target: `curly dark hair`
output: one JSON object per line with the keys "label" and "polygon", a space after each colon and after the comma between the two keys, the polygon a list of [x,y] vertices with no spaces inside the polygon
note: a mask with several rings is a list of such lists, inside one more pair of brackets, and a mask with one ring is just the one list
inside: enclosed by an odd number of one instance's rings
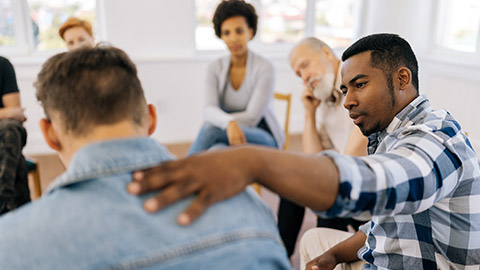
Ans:
{"label": "curly dark hair", "polygon": [[255,35],[257,30],[258,17],[256,13],[255,9],[252,4],[247,3],[243,0],[223,0],[217,7],[214,14],[212,22],[213,22],[216,36],[221,38],[221,26],[223,22],[229,18],[237,16],[241,16],[245,18],[249,28],[253,29],[253,34],[252,39]]}

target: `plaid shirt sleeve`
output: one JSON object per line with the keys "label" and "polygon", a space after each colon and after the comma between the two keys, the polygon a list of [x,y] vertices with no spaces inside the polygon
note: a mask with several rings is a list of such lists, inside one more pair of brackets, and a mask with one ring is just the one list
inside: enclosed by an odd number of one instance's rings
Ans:
{"label": "plaid shirt sleeve", "polygon": [[359,229],[367,235],[366,243],[358,252],[359,257],[368,262],[370,269],[477,269],[480,264],[480,180],[480,170],[477,156],[467,138],[461,131],[460,125],[444,110],[432,111],[427,98],[420,96],[400,112],[385,130],[369,136],[369,153],[375,153],[365,157],[353,157],[341,155],[335,152],[325,152],[321,154],[330,157],[337,166],[340,178],[339,191],[336,202],[329,210],[317,214],[329,217],[345,217],[369,214],[372,220]]}
{"label": "plaid shirt sleeve", "polygon": [[362,213],[368,212],[372,215],[398,215],[419,213],[429,208],[436,202],[450,194],[457,185],[462,173],[461,162],[453,147],[449,147],[445,139],[420,126],[402,131],[399,135],[390,134],[396,138],[395,142],[386,153],[372,155],[364,157],[354,157],[341,155],[332,151],[327,151],[322,154],[331,158],[337,165],[340,176],[340,182],[339,195],[333,207],[326,212],[318,213],[329,217],[340,216],[356,216]]}

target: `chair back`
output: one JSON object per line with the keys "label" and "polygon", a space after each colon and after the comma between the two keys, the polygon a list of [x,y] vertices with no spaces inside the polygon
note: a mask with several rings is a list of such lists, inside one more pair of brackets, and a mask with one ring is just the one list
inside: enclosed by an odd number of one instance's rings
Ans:
{"label": "chair back", "polygon": [[285,141],[283,149],[286,150],[288,149],[289,145],[290,138],[289,133],[289,128],[291,101],[291,94],[285,94],[277,92],[274,93],[274,97],[276,100],[285,101],[286,103],[285,118],[284,129],[285,137]]}

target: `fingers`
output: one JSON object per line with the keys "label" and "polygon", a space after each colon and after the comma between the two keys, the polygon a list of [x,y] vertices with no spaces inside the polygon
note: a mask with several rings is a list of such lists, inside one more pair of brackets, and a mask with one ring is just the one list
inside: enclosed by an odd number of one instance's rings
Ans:
{"label": "fingers", "polygon": [[137,171],[133,173],[132,177],[133,181],[127,185],[127,191],[134,195],[138,195],[143,194],[147,192],[160,189],[166,186],[182,177],[181,170],[175,170],[178,166],[176,161],[172,161],[161,164],[162,165],[145,170],[141,171]]}
{"label": "fingers", "polygon": [[146,211],[151,213],[156,212],[163,208],[189,196],[195,193],[199,189],[200,185],[198,181],[192,181],[190,178],[185,180],[175,182],[164,188],[160,193],[153,197],[145,201],[144,208]]}
{"label": "fingers", "polygon": [[185,226],[190,224],[193,222],[204,213],[209,206],[213,203],[213,198],[209,192],[201,192],[189,207],[181,214],[177,217],[177,221],[180,225]]}
{"label": "fingers", "polygon": [[234,145],[240,145],[245,144],[247,143],[246,138],[244,134],[240,129],[238,132],[234,133],[227,134],[228,142],[229,140],[229,145],[233,146]]}

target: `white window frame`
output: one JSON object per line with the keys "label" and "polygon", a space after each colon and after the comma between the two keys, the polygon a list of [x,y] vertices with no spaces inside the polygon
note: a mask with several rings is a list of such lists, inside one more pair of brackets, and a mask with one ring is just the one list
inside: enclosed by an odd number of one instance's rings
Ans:
{"label": "white window frame", "polygon": [[[13,14],[14,22],[14,31],[15,45],[11,46],[4,47],[0,47],[0,54],[19,54],[23,53],[27,51],[29,47],[28,35],[25,30],[28,26],[26,24],[26,15],[23,2],[27,0],[13,0],[9,3],[11,3],[11,10]],[[31,26],[30,27],[30,31],[32,31]]]}
{"label": "white window frame", "polygon": [[[285,52],[290,50],[296,44],[292,43],[273,44],[261,42],[259,38],[254,38],[250,43],[250,47],[265,55],[271,57],[285,57]],[[354,34],[352,37],[352,42],[362,36],[365,23],[365,16],[367,0],[354,0],[354,7],[356,20],[354,24]],[[305,18],[305,34],[304,38],[314,36],[315,28],[315,10],[316,0],[305,0],[307,3]],[[197,55],[216,55],[223,50],[199,50],[195,45],[195,50]],[[251,0],[251,2],[259,14],[261,13],[261,4],[260,0]],[[335,51],[342,51],[347,48],[331,48]],[[194,33],[197,25],[195,18]],[[259,16],[259,24],[262,24],[261,19]]]}
{"label": "white window frame", "polygon": [[440,19],[447,13],[446,6],[440,1],[435,1],[433,5],[434,14],[432,17],[432,35],[431,37],[430,52],[427,57],[427,58],[441,62],[470,67],[479,68],[480,66],[480,24],[478,31],[476,47],[476,52],[470,52],[460,51],[442,46],[443,34],[442,28],[444,30],[446,21]]}
{"label": "white window frame", "polygon": [[[10,56],[22,56],[47,57],[65,50],[60,49],[56,50],[38,51],[35,48],[32,25],[30,21],[29,6],[27,0],[12,0],[12,11],[14,15],[14,26],[16,46],[0,47],[0,54]],[[99,16],[100,14],[104,14],[105,0],[96,0],[96,5],[95,9],[96,17],[96,37],[98,40],[102,40],[106,38],[106,25],[104,16]]]}

